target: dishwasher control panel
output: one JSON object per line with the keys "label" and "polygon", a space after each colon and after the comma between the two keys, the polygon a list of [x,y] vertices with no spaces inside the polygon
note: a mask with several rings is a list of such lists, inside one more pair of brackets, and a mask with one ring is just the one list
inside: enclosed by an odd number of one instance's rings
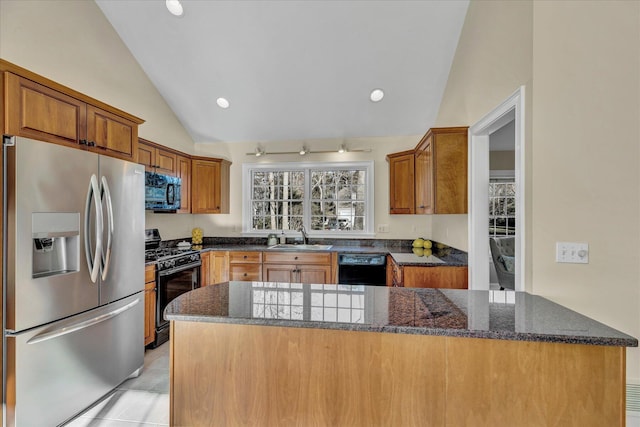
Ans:
{"label": "dishwasher control panel", "polygon": [[338,265],[362,265],[377,266],[386,264],[386,255],[382,254],[339,254],[338,261]]}

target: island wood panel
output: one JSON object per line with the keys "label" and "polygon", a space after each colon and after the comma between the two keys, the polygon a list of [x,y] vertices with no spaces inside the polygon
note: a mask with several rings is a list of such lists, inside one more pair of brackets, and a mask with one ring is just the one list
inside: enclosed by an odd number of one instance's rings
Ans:
{"label": "island wood panel", "polygon": [[171,426],[254,425],[258,419],[261,425],[270,426],[304,425],[327,426],[419,425],[424,426],[567,426],[624,426],[625,348],[619,347],[364,332],[171,321]]}
{"label": "island wood panel", "polygon": [[444,426],[444,375],[445,369],[444,338],[344,331],[187,322],[171,322],[171,425],[182,426],[258,425],[265,426],[345,426],[409,425]]}
{"label": "island wood panel", "polygon": [[447,406],[447,425],[483,427],[508,426],[537,427],[541,426],[584,427],[625,426],[625,420],[625,348],[621,347],[476,339],[458,339],[448,338],[447,343]]}

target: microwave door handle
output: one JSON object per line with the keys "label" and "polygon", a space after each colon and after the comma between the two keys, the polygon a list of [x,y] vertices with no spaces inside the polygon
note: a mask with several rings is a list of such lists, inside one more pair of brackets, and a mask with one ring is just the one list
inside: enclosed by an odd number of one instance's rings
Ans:
{"label": "microwave door handle", "polygon": [[101,186],[103,199],[105,204],[107,217],[107,231],[108,229],[106,247],[107,248],[102,251],[100,268],[102,281],[106,279],[110,265],[111,259],[111,252],[114,230],[114,220],[111,194],[109,188],[106,178],[103,176],[101,180]]}
{"label": "microwave door handle", "polygon": [[[99,195],[99,190],[98,181],[95,175],[91,176],[86,199],[85,208],[84,240],[87,265],[89,269],[90,277],[94,284],[97,280],[99,271],[102,242],[103,219],[101,205]],[[90,230],[91,210],[91,204],[92,198],[94,202],[96,213],[95,229],[96,243],[96,247],[95,254],[91,255],[91,237],[92,231]]]}
{"label": "microwave door handle", "polygon": [[175,200],[175,185],[173,184],[167,184],[166,197],[166,201],[168,205],[173,205]]}

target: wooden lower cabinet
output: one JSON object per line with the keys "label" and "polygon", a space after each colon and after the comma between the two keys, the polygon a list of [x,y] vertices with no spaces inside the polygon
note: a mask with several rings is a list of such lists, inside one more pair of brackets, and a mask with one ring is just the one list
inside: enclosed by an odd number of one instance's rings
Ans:
{"label": "wooden lower cabinet", "polygon": [[468,267],[454,267],[450,266],[442,267],[426,267],[404,266],[402,269],[402,282],[404,287],[446,288],[461,289],[468,289]]}
{"label": "wooden lower cabinet", "polygon": [[263,258],[264,263],[262,269],[262,275],[263,281],[272,282],[305,283],[323,284],[336,283],[334,271],[336,271],[335,264],[335,255],[330,253],[288,252],[265,252]]}
{"label": "wooden lower cabinet", "polygon": [[144,335],[144,342],[145,346],[149,344],[155,340],[155,322],[156,300],[156,282],[155,277],[156,265],[147,265],[145,268],[145,302]]}
{"label": "wooden lower cabinet", "polygon": [[212,285],[228,281],[229,280],[228,269],[229,251],[210,251],[208,252],[201,253],[201,260],[202,264],[201,269],[201,287]]}
{"label": "wooden lower cabinet", "polygon": [[468,267],[442,266],[413,266],[411,265],[403,266],[396,263],[391,256],[387,256],[387,286],[394,286],[420,288],[437,288],[460,289],[468,289]]}
{"label": "wooden lower cabinet", "polygon": [[262,252],[244,251],[229,251],[229,281],[262,281]]}

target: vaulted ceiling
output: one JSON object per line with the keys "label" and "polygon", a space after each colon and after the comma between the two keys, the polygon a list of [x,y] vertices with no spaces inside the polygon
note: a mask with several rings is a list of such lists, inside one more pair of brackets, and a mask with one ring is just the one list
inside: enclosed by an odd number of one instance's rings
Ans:
{"label": "vaulted ceiling", "polygon": [[[234,1],[182,0],[184,15],[177,17],[170,14],[162,0],[95,1],[195,142],[279,141],[376,136],[418,135],[424,133],[435,121],[467,9],[469,1],[312,1]],[[382,88],[385,94],[382,101],[375,103],[368,98],[374,88]],[[215,102],[220,96],[228,99],[230,107],[222,110]]]}

